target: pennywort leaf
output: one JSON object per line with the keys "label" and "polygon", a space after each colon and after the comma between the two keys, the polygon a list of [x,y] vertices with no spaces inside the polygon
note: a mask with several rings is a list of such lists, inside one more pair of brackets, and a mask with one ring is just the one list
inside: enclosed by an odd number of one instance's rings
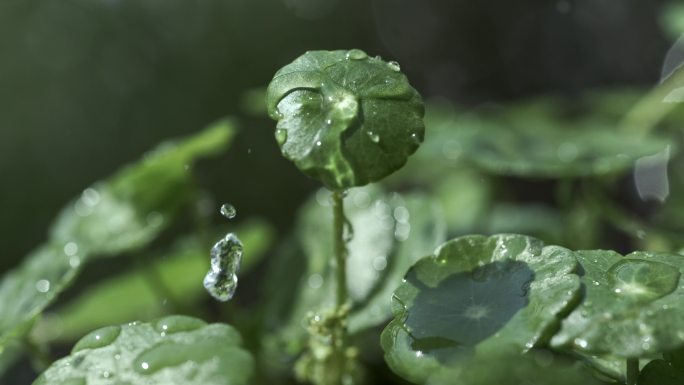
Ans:
{"label": "pennywort leaf", "polygon": [[276,138],[284,156],[292,161],[306,174],[318,180],[331,189],[344,189],[380,180],[403,166],[408,156],[416,150],[423,139],[424,127],[422,120],[424,110],[421,97],[409,84],[405,76],[401,72],[397,63],[384,61],[377,57],[370,57],[361,50],[354,49],[349,51],[309,51],[278,71],[268,87],[266,101],[270,116],[277,121]]}
{"label": "pennywort leaf", "polygon": [[663,351],[672,350],[684,345],[684,309],[681,305],[684,295],[684,286],[680,278],[684,270],[684,256],[645,252],[635,252],[623,257],[614,251],[593,250],[575,252],[584,272],[582,281],[587,291],[582,302],[563,322],[561,330],[554,337],[551,342],[554,347],[568,347],[584,353],[605,354],[628,358],[648,357]]}
{"label": "pennywort leaf", "polygon": [[571,251],[557,246],[545,246],[540,240],[520,235],[495,235],[490,237],[478,236],[465,236],[448,241],[438,248],[433,255],[420,260],[409,271],[404,282],[395,292],[392,300],[394,319],[383,331],[382,342],[386,361],[393,371],[412,382],[423,383],[445,374],[458,372],[474,359],[508,349],[520,353],[545,343],[559,324],[559,316],[571,308],[578,299],[580,286],[579,277],[573,273],[577,264]]}
{"label": "pennywort leaf", "polygon": [[250,354],[240,347],[242,337],[231,327],[224,324],[207,324],[201,320],[185,316],[170,316],[148,323],[135,322],[119,326],[110,326],[93,331],[77,342],[69,356],[54,363],[35,381],[33,385],[89,385],[110,384],[189,385],[232,385],[247,384],[253,372],[253,360]]}

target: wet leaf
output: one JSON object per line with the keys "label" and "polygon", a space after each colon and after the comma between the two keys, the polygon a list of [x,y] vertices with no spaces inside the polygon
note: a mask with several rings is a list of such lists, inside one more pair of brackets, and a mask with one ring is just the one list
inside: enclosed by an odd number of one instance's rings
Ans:
{"label": "wet leaf", "polygon": [[109,255],[138,249],[152,241],[168,224],[179,207],[191,197],[192,180],[186,168],[197,158],[216,153],[227,146],[234,132],[233,126],[228,122],[222,122],[196,135],[174,144],[170,142],[161,145],[140,162],[126,167],[112,177],[85,190],[78,199],[63,210],[53,225],[49,240],[30,254],[19,267],[5,275],[0,283],[0,301],[3,305],[0,314],[0,349],[12,340],[23,336],[30,328],[34,320],[74,279],[84,262],[97,255]]}
{"label": "wet leaf", "polygon": [[647,137],[632,135],[617,131],[618,119],[607,116],[574,113],[568,104],[550,99],[536,100],[503,107],[493,106],[474,111],[460,111],[448,104],[429,103],[426,115],[426,126],[430,132],[425,152],[419,151],[416,157],[438,158],[441,164],[472,164],[492,174],[547,178],[601,176],[624,172],[630,169],[638,158],[660,152],[670,144],[669,140],[651,135]]}
{"label": "wet leaf", "polygon": [[306,174],[318,180],[331,189],[344,189],[380,180],[403,166],[408,156],[416,150],[423,139],[424,127],[422,120],[424,109],[421,97],[400,71],[398,64],[369,57],[361,50],[340,51],[309,51],[278,71],[268,87],[266,100],[270,116],[277,121],[276,137],[284,156],[292,161]]}
{"label": "wet leaf", "polygon": [[519,385],[598,385],[602,383],[594,378],[588,370],[575,362],[574,364],[561,357],[554,356],[550,351],[535,351],[522,355],[512,351],[503,350],[477,359],[470,363],[462,372],[456,371],[447,371],[430,380],[430,385],[492,385],[496,384]]}
{"label": "wet leaf", "polygon": [[[56,309],[54,313],[49,313],[39,321],[34,330],[39,342],[48,342],[53,340],[72,341],[88,331],[113,323],[122,323],[131,319],[147,320],[166,314],[173,310],[173,306],[190,307],[202,300],[206,295],[201,283],[208,267],[208,254],[211,244],[202,243],[195,237],[188,237],[177,242],[150,266],[144,267],[145,271],[139,269],[110,278],[90,287],[79,296]],[[243,241],[245,249],[244,257],[240,272],[245,275],[262,259],[271,242],[273,235],[271,227],[263,221],[253,220],[244,224],[235,230]],[[150,273],[154,275],[164,286],[171,298],[164,298],[149,280]]]}
{"label": "wet leaf", "polygon": [[644,252],[634,252],[624,257],[613,251],[594,250],[590,251],[579,251],[575,253],[584,271],[582,281],[586,288],[586,293],[582,303],[564,320],[561,329],[550,342],[556,347],[568,347],[586,353],[611,355],[629,358],[646,357],[684,345],[684,308],[681,304],[684,294],[684,285],[679,278],[684,270],[684,256]]}
{"label": "wet leaf", "polygon": [[404,283],[395,291],[392,304],[395,319],[383,330],[382,341],[386,361],[393,371],[412,382],[423,383],[431,378],[462,369],[474,358],[498,352],[502,349],[511,349],[516,352],[526,351],[547,341],[559,323],[558,316],[571,308],[579,295],[579,277],[573,274],[576,262],[571,251],[557,246],[545,246],[540,240],[520,235],[495,235],[490,237],[478,236],[465,236],[447,242],[438,248],[434,254],[419,261],[409,270]]}
{"label": "wet leaf", "polygon": [[91,332],[74,345],[71,355],[54,363],[35,381],[33,385],[73,385],[121,384],[178,385],[230,385],[247,384],[253,372],[253,358],[240,347],[242,337],[231,327],[224,324],[207,324],[201,320],[185,316],[171,316],[149,323],[131,323],[120,326],[110,326]]}

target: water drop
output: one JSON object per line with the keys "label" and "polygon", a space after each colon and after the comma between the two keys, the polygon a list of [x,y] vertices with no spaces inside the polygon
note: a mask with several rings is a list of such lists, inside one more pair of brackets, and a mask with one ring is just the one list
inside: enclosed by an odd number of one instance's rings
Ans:
{"label": "water drop", "polygon": [[670,293],[677,287],[680,275],[679,270],[674,267],[664,263],[637,259],[623,259],[611,266],[607,273],[614,292],[632,300],[639,301],[651,301],[662,297]]}
{"label": "water drop", "polygon": [[376,133],[372,131],[366,131],[366,133],[370,139],[373,143],[379,143],[380,139],[379,135]]}
{"label": "water drop", "polygon": [[314,273],[308,277],[307,282],[308,286],[313,289],[317,289],[321,287],[323,284],[323,278],[320,274]]}
{"label": "water drop", "polygon": [[347,52],[346,57],[347,60],[362,60],[368,58],[367,54],[363,51],[359,49],[352,49]]}
{"label": "water drop", "polygon": [[220,214],[224,216],[224,217],[228,219],[232,219],[236,217],[237,212],[234,206],[228,203],[225,203],[221,206],[220,210]]}
{"label": "water drop", "polygon": [[399,206],[394,209],[393,214],[394,217],[397,222],[402,223],[408,223],[410,216],[410,214],[407,208],[403,206]]}
{"label": "water drop", "polygon": [[101,198],[99,193],[96,189],[92,188],[87,188],[82,192],[81,199],[84,204],[90,207],[94,207],[95,206],[99,203]]}
{"label": "water drop", "polygon": [[392,71],[399,72],[401,68],[399,63],[395,61],[389,61],[388,64],[388,66]]}
{"label": "water drop", "polygon": [[372,264],[374,269],[380,271],[384,270],[387,266],[387,258],[384,256],[378,256],[373,259]]}
{"label": "water drop", "polygon": [[42,279],[38,281],[37,281],[35,286],[37,291],[41,292],[42,293],[47,293],[50,289],[50,283],[48,280]]}
{"label": "water drop", "polygon": [[229,233],[222,239],[217,242],[211,249],[211,268],[205,277],[204,282],[204,287],[212,296],[221,301],[226,301],[232,298],[236,289],[238,280],[236,275],[239,269],[243,251],[243,245],[237,236],[233,233]]}
{"label": "water drop", "polygon": [[69,258],[69,264],[72,268],[76,268],[80,265],[81,261],[80,257],[75,255]]}
{"label": "water drop", "polygon": [[204,321],[196,318],[180,315],[171,316],[165,317],[156,321],[154,326],[156,330],[164,335],[195,330],[207,325]]}
{"label": "water drop", "polygon": [[420,145],[418,144],[422,143],[422,140],[417,133],[412,133],[410,136],[411,139],[414,143]]}
{"label": "water drop", "polygon": [[288,135],[288,131],[285,129],[281,128],[277,129],[275,134],[276,140],[279,145],[279,146],[283,146],[284,144],[287,140]]}
{"label": "water drop", "polygon": [[78,341],[72,350],[72,354],[85,349],[93,349],[106,346],[114,342],[121,332],[121,327],[117,326],[109,326],[93,331]]}
{"label": "water drop", "polygon": [[583,349],[586,349],[589,345],[587,341],[586,340],[577,338],[577,339],[574,340],[574,344]]}
{"label": "water drop", "polygon": [[68,256],[74,256],[78,251],[78,245],[74,242],[67,242],[64,247],[64,253]]}
{"label": "water drop", "polygon": [[318,142],[317,140],[315,144],[318,148],[319,147],[323,144],[322,143],[319,139]]}

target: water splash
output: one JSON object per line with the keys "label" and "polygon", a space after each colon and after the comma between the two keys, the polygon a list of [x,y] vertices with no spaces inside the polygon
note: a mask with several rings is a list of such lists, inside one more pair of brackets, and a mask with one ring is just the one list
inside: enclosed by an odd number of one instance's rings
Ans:
{"label": "water splash", "polygon": [[232,219],[236,217],[237,213],[237,212],[234,206],[228,203],[225,203],[221,206],[220,211],[221,215],[228,219]]}
{"label": "water splash", "polygon": [[[228,233],[224,238],[215,243],[210,252],[210,262],[211,266],[204,279],[203,284],[206,290],[215,298],[220,301],[228,301],[233,297],[238,283],[237,273],[239,269],[243,252],[243,245],[235,233]],[[237,211],[233,205],[229,203],[224,203],[220,209],[220,214],[228,219],[232,219],[236,217]]]}
{"label": "water splash", "polygon": [[233,296],[237,287],[237,273],[239,269],[243,251],[243,245],[237,236],[233,233],[229,233],[222,239],[217,242],[211,249],[211,267],[204,279],[204,287],[213,297],[220,301],[229,301]]}

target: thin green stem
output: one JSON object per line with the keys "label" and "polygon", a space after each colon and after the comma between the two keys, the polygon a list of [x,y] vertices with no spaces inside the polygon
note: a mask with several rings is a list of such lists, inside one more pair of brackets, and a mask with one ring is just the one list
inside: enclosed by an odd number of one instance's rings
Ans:
{"label": "thin green stem", "polygon": [[346,272],[346,267],[347,251],[344,230],[347,220],[344,213],[344,191],[334,191],[332,196],[334,245],[335,270],[336,284],[336,305],[333,330],[334,368],[331,378],[334,384],[342,385],[347,365],[347,308],[348,296]]}
{"label": "thin green stem", "polygon": [[336,287],[336,305],[338,309],[344,306],[348,299],[346,272],[346,263],[347,253],[346,242],[344,238],[345,217],[343,199],[344,195],[344,191],[335,191],[332,196],[332,200],[334,227],[334,251],[335,265]]}
{"label": "thin green stem", "polygon": [[628,358],[626,361],[626,385],[637,385],[637,381],[639,373],[639,362],[638,358]]}

